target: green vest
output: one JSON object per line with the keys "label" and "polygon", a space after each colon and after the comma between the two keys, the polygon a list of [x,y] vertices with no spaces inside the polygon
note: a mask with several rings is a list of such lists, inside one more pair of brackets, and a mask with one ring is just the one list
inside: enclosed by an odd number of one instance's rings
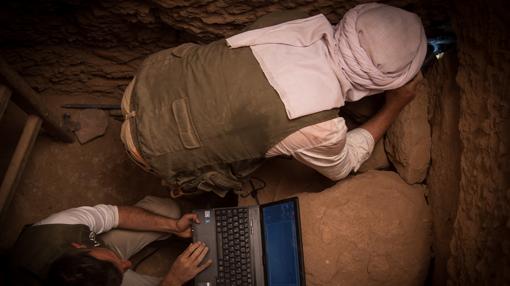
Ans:
{"label": "green vest", "polygon": [[[183,190],[198,189],[202,191],[214,191],[223,196],[227,190],[240,191],[243,179],[257,168],[264,158],[265,153],[274,145],[301,128],[338,117],[338,110],[325,111],[292,120],[288,119],[284,105],[275,90],[269,83],[249,47],[229,49],[224,39],[206,45],[186,44],[156,53],[145,60],[137,74],[131,101],[131,109],[137,113],[131,119],[133,140],[138,150],[154,171],[164,178],[168,183]],[[293,18],[286,15],[266,20],[267,25],[277,24],[276,18],[282,22]],[[254,25],[260,27],[264,25],[259,21]]]}
{"label": "green vest", "polygon": [[8,275],[10,282],[8,285],[41,285],[46,278],[51,263],[64,254],[76,251],[76,249],[70,245],[74,242],[83,244],[88,247],[102,246],[102,242],[96,237],[95,233],[90,231],[87,225],[49,224],[47,225],[32,226],[24,229],[12,249],[10,261],[10,275]]}

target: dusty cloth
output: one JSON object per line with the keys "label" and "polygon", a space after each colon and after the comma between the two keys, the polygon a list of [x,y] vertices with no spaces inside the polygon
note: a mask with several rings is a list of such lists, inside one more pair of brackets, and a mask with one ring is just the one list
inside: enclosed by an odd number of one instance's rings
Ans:
{"label": "dusty cloth", "polygon": [[252,50],[264,73],[271,84],[277,91],[286,108],[287,114],[290,119],[341,106],[347,101],[354,101],[366,96],[402,86],[410,80],[419,70],[426,54],[426,39],[422,23],[417,15],[391,6],[376,3],[360,4],[348,11],[334,30],[323,14],[287,22],[277,25],[245,32],[227,39],[228,45],[233,48],[249,46]]}
{"label": "dusty cloth", "polygon": [[[168,238],[169,234],[154,232],[135,231],[116,229],[118,222],[118,207],[110,205],[99,205],[92,207],[82,207],[69,209],[52,215],[35,224],[34,227],[40,227],[54,225],[66,225],[73,226],[77,225],[86,226],[94,235],[99,233],[98,240],[105,246],[113,250],[123,259],[128,259],[153,241]],[[172,200],[168,198],[162,198],[147,196],[134,205],[160,215],[173,218],[180,218],[180,210],[177,204]],[[122,286],[154,286],[159,285],[161,278],[144,275],[128,270],[124,274]]]}
{"label": "dusty cloth", "polygon": [[[265,157],[272,157],[282,155],[291,156],[302,163],[316,170],[323,175],[332,180],[339,180],[347,176],[352,171],[357,171],[363,162],[370,156],[374,146],[374,142],[373,138],[369,132],[363,129],[358,129],[348,132],[343,118],[339,117],[303,128],[291,134],[267,151]],[[133,160],[146,170],[149,168],[147,163],[142,158],[133,141],[131,134],[130,120],[126,120],[122,125],[121,132],[121,139],[124,143],[127,150]],[[124,94],[122,101],[122,110],[125,115],[130,116],[129,105],[134,79],[128,86]]]}
{"label": "dusty cloth", "polygon": [[372,136],[367,130],[360,128],[355,129],[348,132],[343,118],[338,118],[306,127],[294,133],[287,137],[268,151],[265,156],[270,157],[284,155],[291,156],[300,162],[314,169],[323,175],[334,181],[347,177],[353,171],[357,171],[360,167],[370,156],[374,147],[374,141]]}

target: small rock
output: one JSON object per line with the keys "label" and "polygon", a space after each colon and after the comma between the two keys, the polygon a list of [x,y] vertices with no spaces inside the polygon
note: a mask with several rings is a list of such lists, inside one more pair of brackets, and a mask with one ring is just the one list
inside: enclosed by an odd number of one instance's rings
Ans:
{"label": "small rock", "polygon": [[403,109],[395,121],[386,133],[385,142],[385,148],[389,159],[393,164],[402,178],[408,183],[411,184],[422,182],[426,177],[430,161],[431,136],[430,127],[428,120],[428,88],[426,84],[426,79],[417,88],[417,97]]}
{"label": "small rock", "polygon": [[108,124],[108,117],[107,113],[102,110],[96,109],[84,109],[79,112],[77,118],[81,128],[75,132],[76,137],[77,137],[80,144],[84,144],[92,140],[105,134]]}

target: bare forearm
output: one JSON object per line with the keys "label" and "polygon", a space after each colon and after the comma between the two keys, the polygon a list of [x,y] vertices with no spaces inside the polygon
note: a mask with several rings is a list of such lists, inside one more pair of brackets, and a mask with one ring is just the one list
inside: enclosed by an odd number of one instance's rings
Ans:
{"label": "bare forearm", "polygon": [[377,142],[391,125],[398,115],[401,109],[397,108],[393,106],[389,106],[385,105],[378,113],[362,125],[360,127],[366,130],[371,134],[374,139],[374,142]]}
{"label": "bare forearm", "polygon": [[386,101],[384,105],[378,113],[368,121],[361,126],[360,127],[370,132],[376,143],[381,138],[397,117],[402,109],[413,100],[416,94],[415,89],[419,78],[398,89],[394,90],[386,91]]}
{"label": "bare forearm", "polygon": [[420,71],[412,80],[401,87],[393,90],[386,91],[386,97],[385,95],[386,102],[382,109],[372,118],[360,127],[370,132],[376,142],[380,139],[399,114],[402,109],[413,100],[416,95],[416,87],[423,78],[422,73]]}
{"label": "bare forearm", "polygon": [[128,229],[133,230],[150,231],[163,232],[176,232],[176,220],[171,218],[166,217],[155,214],[138,207],[128,206],[118,206],[119,217],[119,221],[118,228]]}

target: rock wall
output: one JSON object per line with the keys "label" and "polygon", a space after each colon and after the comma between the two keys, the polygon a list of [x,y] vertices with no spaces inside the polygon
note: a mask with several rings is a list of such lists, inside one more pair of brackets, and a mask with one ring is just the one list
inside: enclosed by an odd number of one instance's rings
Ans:
{"label": "rock wall", "polygon": [[[300,9],[312,14],[323,13],[334,23],[338,22],[345,11],[359,3],[367,1],[355,0],[338,1],[330,0],[263,1],[259,0],[120,0],[87,1],[81,0],[50,0],[46,1],[30,0],[7,0],[2,2],[0,12],[0,54],[38,91],[44,95],[90,95],[120,98],[123,90],[141,62],[148,54],[188,41],[207,42],[234,34],[257,18],[270,12],[287,9]],[[422,16],[426,25],[446,19],[446,4],[437,0],[424,2],[416,0],[390,0],[381,2],[405,8],[416,12]]]}
{"label": "rock wall", "polygon": [[425,75],[429,84],[430,95],[429,113],[431,129],[431,164],[426,181],[429,191],[429,201],[432,210],[434,243],[433,248],[434,254],[433,277],[433,285],[445,285],[447,280],[447,262],[450,255],[450,242],[457,210],[459,189],[461,144],[458,126],[459,122],[460,97],[459,90],[455,80],[457,73],[457,56],[455,50],[446,53],[444,57],[433,65],[431,69]]}
{"label": "rock wall", "polygon": [[384,142],[389,161],[392,162],[401,177],[409,184],[421,183],[425,178],[429,167],[431,142],[430,133],[430,126],[428,122],[428,102],[429,92],[427,80],[424,80],[418,84],[416,91],[416,97],[403,109],[387,131]]}
{"label": "rock wall", "polygon": [[510,272],[508,268],[510,264],[510,132],[510,109],[508,95],[510,88],[510,39],[508,31],[510,20],[506,1],[470,1],[468,5],[463,1],[456,1],[453,17],[458,40],[458,49],[459,67],[457,81],[460,87],[460,116],[459,125],[462,144],[459,205],[451,245],[452,254],[448,266],[450,280],[448,285],[510,285]]}
{"label": "rock wall", "polygon": [[90,95],[120,98],[124,89],[137,67],[146,55],[174,45],[186,36],[172,28],[149,18],[150,12],[134,4],[126,5],[120,2],[115,6],[112,1],[97,2],[79,1],[7,1],[0,10],[0,53],[29,83],[34,89],[44,95]]}

